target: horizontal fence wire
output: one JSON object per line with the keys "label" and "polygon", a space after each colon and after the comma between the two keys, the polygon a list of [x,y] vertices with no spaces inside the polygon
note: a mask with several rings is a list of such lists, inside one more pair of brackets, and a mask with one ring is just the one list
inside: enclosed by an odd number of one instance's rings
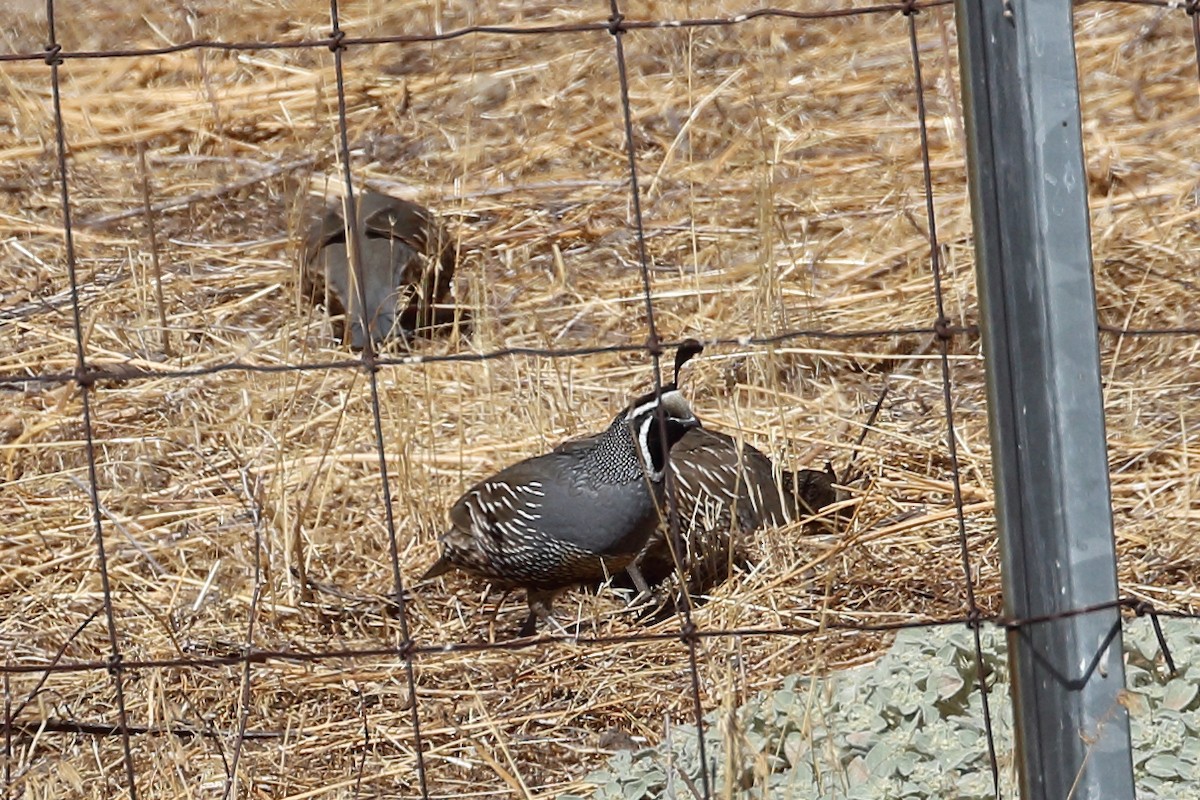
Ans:
{"label": "horizontal fence wire", "polygon": [[[297,41],[227,42],[200,39],[159,47],[70,52],[56,42],[53,0],[48,0],[48,44],[44,51],[0,54],[0,62],[44,61],[50,68],[66,268],[77,359],[73,371],[0,373],[0,387],[74,382],[80,386],[91,514],[103,600],[54,652],[39,659],[0,662],[5,684],[5,781],[12,787],[13,738],[59,734],[122,738],[125,788],[132,799],[138,796],[131,737],[227,738],[230,734],[205,723],[160,726],[135,724],[128,719],[123,695],[125,678],[133,672],[160,669],[240,669],[240,715],[223,795],[230,795],[244,741],[280,739],[298,731],[253,730],[248,726],[253,694],[252,667],[257,665],[374,659],[401,660],[412,699],[411,724],[421,797],[429,798],[414,665],[418,659],[490,651],[516,651],[565,645],[598,648],[676,641],[686,645],[700,747],[704,747],[698,644],[709,639],[884,633],[920,628],[966,626],[973,631],[995,794],[1000,792],[979,632],[986,626],[1009,630],[1113,608],[1151,619],[1169,672],[1176,668],[1159,623],[1160,617],[1198,621],[1200,614],[1156,607],[1143,599],[1123,597],[1114,602],[1048,616],[1020,619],[984,614],[976,601],[956,447],[951,352],[955,338],[978,341],[978,326],[952,324],[945,312],[916,22],[920,11],[953,4],[953,0],[889,3],[814,11],[765,8],[720,17],[644,20],[625,18],[617,1],[606,2],[607,19],[560,25],[477,25],[443,32],[364,37],[349,36],[341,29],[337,0],[330,0],[331,36]],[[768,336],[713,337],[702,342],[708,347],[744,351],[790,344],[798,340],[835,341],[875,340],[903,336],[932,336],[937,344],[957,531],[963,568],[964,614],[900,622],[868,623],[827,619],[836,609],[811,626],[714,629],[697,626],[684,606],[678,632],[636,632],[606,636],[544,634],[533,640],[419,643],[409,633],[388,475],[376,373],[381,369],[453,362],[472,363],[519,357],[578,358],[603,354],[645,354],[653,359],[656,385],[662,385],[657,360],[680,343],[658,339],[652,285],[641,213],[631,108],[625,71],[623,35],[643,31],[737,26],[755,20],[809,21],[871,15],[907,16],[920,138],[913,146],[922,162],[930,268],[938,318],[926,326],[849,330],[787,329]],[[305,363],[251,363],[239,360],[175,369],[88,358],[73,245],[66,133],[59,103],[60,67],[71,60],[137,58],[197,50],[240,51],[328,49],[335,53],[340,157],[347,196],[353,196],[341,53],[352,47],[447,42],[473,35],[551,36],[601,34],[613,37],[629,168],[628,176],[646,315],[646,342],[559,348],[507,347],[481,352],[393,355],[376,353],[370,340],[360,357]],[[90,391],[103,383],[202,378],[229,372],[269,374],[360,369],[369,373],[375,444],[394,584],[394,595],[377,600],[376,612],[399,617],[400,639],[386,646],[315,649],[258,647],[254,637],[262,586],[261,517],[254,511],[254,589],[244,643],[226,652],[134,660],[123,656],[108,576],[93,429],[89,403]],[[52,675],[95,671],[111,673],[118,718],[116,724],[70,719],[31,719],[25,714]],[[71,644],[98,619],[105,623],[111,652],[107,659],[75,660],[64,657]],[[1196,0],[1082,0],[1082,4],[1137,5],[1178,11],[1190,17],[1200,80],[1200,18]],[[1099,324],[1100,334],[1112,337],[1196,337],[1200,326],[1141,328]],[[0,323],[56,309],[44,301],[19,310],[0,308]],[[40,678],[13,707],[10,676],[38,674]],[[702,755],[703,796],[712,796],[711,776]],[[363,707],[364,760],[371,735]],[[673,534],[678,535],[678,514],[670,513]]]}
{"label": "horizontal fence wire", "polygon": [[[395,646],[331,648],[318,650],[246,648],[222,654],[122,660],[119,667],[125,672],[161,669],[211,669],[273,662],[306,663],[339,660],[427,657],[499,651],[531,650],[554,645],[603,648],[659,642],[681,642],[733,638],[787,637],[796,639],[824,635],[831,631],[848,633],[889,633],[916,629],[961,626],[973,629],[988,627],[1008,631],[1116,608],[1128,610],[1132,616],[1200,621],[1200,613],[1158,608],[1142,598],[1124,597],[1115,601],[1087,606],[1059,613],[1017,619],[979,613],[900,622],[863,623],[828,620],[806,627],[694,628],[677,632],[638,632],[600,636],[541,633],[538,637],[484,642],[450,641],[426,644],[409,641]],[[65,661],[60,656],[83,629],[81,625],[65,643],[56,656],[44,662],[0,665],[0,674],[57,674],[102,671],[114,668],[111,660]],[[103,609],[98,609],[88,620],[93,620]],[[381,612],[387,607],[386,601],[380,601]]]}
{"label": "horizontal fence wire", "polygon": [[[813,11],[774,8],[750,9],[723,17],[656,20],[622,19],[618,24],[607,20],[585,23],[553,25],[487,25],[467,26],[440,33],[404,34],[367,37],[342,36],[292,41],[257,41],[225,42],[217,40],[199,39],[157,47],[72,51],[53,45],[40,52],[0,53],[0,62],[45,60],[51,57],[64,60],[134,58],[178,53],[201,49],[235,52],[244,51],[291,50],[444,42],[474,35],[529,36],[568,35],[586,33],[611,33],[614,28],[625,31],[728,27],[770,18],[809,21],[912,12],[953,5],[954,0],[918,0],[914,2],[885,3],[865,6]],[[1195,15],[1196,0],[1076,0],[1074,5],[1129,5],[1175,10]]]}
{"label": "horizontal fence wire", "polygon": [[[69,52],[50,46],[56,59],[125,58],[171,54],[198,49],[238,51],[308,49],[443,42],[478,34],[510,36],[544,36],[589,33],[609,33],[696,28],[728,27],[768,18],[810,21],[895,13],[951,5],[955,0],[923,0],[911,3],[905,2],[816,11],[777,9],[755,9],[724,17],[673,19],[669,20],[605,19],[594,22],[553,25],[490,25],[466,26],[442,33],[404,34],[370,37],[355,37],[338,34],[326,38],[291,42],[224,42],[212,40],[195,40],[161,47]],[[47,52],[0,55],[0,61],[35,61],[50,58]],[[1106,0],[1110,2],[1152,2],[1159,5],[1158,0]]]}
{"label": "horizontal fence wire", "polygon": [[[273,364],[258,364],[235,360],[198,367],[171,369],[145,367],[131,363],[89,363],[84,369],[67,372],[0,372],[0,388],[28,384],[59,384],[71,382],[89,385],[107,381],[122,382],[203,377],[232,372],[271,374],[358,369],[365,368],[361,357],[335,360]],[[678,347],[681,341],[666,340],[656,344],[620,344],[557,348],[509,347],[474,353],[375,355],[366,367],[372,370],[388,367],[409,367],[440,363],[476,363],[518,357],[570,359],[596,355],[626,354],[661,355]],[[947,341],[959,336],[977,341],[979,332],[976,325],[935,324],[931,326],[911,326],[883,329],[840,331],[821,329],[796,329],[766,336],[744,336],[698,340],[708,349],[730,349],[738,354],[804,339],[835,341],[870,340],[919,335],[935,336]],[[1099,325],[1100,333],[1113,336],[1152,337],[1200,337],[1200,328],[1165,328],[1143,329]],[[880,359],[894,359],[894,354],[880,353]]]}

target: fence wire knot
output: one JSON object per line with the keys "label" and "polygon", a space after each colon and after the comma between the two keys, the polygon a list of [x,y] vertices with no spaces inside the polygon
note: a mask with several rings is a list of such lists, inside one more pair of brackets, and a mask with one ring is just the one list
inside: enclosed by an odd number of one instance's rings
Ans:
{"label": "fence wire knot", "polygon": [[360,361],[364,371],[367,375],[378,373],[381,369],[377,354],[368,337],[362,352]]}
{"label": "fence wire knot", "polygon": [[46,64],[52,66],[58,66],[62,64],[63,60],[61,56],[62,48],[61,44],[56,42],[47,45],[45,49],[45,54],[44,59]]}
{"label": "fence wire knot", "polygon": [[618,12],[616,12],[609,18],[607,30],[612,36],[618,36],[626,30],[623,24],[625,16]]}
{"label": "fence wire knot", "polygon": [[985,618],[983,614],[979,608],[974,606],[969,609],[964,621],[969,630],[977,630],[981,628]]}
{"label": "fence wire knot", "polygon": [[939,339],[943,341],[948,341],[953,338],[954,332],[950,320],[944,317],[940,317],[934,323],[934,330]]}
{"label": "fence wire knot", "polygon": [[906,17],[915,15],[920,13],[920,9],[916,6],[916,0],[905,0],[902,7],[901,12]]}
{"label": "fence wire knot", "polygon": [[100,376],[96,370],[89,370],[82,364],[77,366],[73,376],[74,382],[82,389],[90,389],[94,388]]}
{"label": "fence wire knot", "polygon": [[1190,16],[1195,16],[1200,8],[1200,0],[1187,0],[1184,6],[1186,13]]}
{"label": "fence wire knot", "polygon": [[329,49],[334,52],[347,50],[344,40],[346,36],[344,31],[340,29],[334,29],[330,35]]}
{"label": "fence wire knot", "polygon": [[107,658],[107,670],[110,674],[114,674],[122,670],[123,656],[121,653],[115,652]]}

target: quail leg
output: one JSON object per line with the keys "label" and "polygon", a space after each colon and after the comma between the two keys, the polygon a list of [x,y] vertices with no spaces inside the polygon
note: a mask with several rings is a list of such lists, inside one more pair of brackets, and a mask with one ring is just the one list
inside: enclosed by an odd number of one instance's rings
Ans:
{"label": "quail leg", "polygon": [[534,636],[538,620],[543,620],[557,632],[565,634],[565,629],[552,617],[552,604],[558,590],[545,590],[527,589],[527,601],[529,608],[529,613],[519,632],[520,637]]}
{"label": "quail leg", "polygon": [[647,582],[642,573],[640,567],[636,561],[627,567],[626,571],[639,593],[629,602],[629,608],[636,608],[648,603],[654,597]]}
{"label": "quail leg", "polygon": [[488,621],[489,625],[494,624],[505,601],[512,592],[512,588],[506,588],[503,592],[494,609],[490,615]]}
{"label": "quail leg", "polygon": [[537,617],[535,612],[531,609],[524,622],[518,632],[518,638],[525,638],[535,635],[536,630]]}

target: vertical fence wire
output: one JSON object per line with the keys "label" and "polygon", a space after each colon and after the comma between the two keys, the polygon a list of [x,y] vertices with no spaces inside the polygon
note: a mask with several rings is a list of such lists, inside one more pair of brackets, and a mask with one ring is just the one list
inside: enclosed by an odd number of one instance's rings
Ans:
{"label": "vertical fence wire", "polygon": [[[0,688],[3,694],[4,716],[4,743],[3,747],[4,765],[3,771],[4,777],[4,794],[5,800],[9,800],[13,796],[12,791],[13,778],[12,773],[13,749],[13,724],[15,717],[13,717],[11,675],[4,671]],[[9,666],[7,658],[5,666]]]}
{"label": "vertical fence wire", "polygon": [[1196,55],[1198,81],[1200,81],[1200,0],[1188,0],[1185,9],[1190,20],[1194,47]]}
{"label": "vertical fence wire", "polygon": [[936,328],[941,377],[943,407],[946,425],[946,446],[951,468],[951,479],[969,625],[973,633],[977,688],[980,694],[994,797],[1000,799],[999,770],[986,676],[982,639],[982,615],[976,599],[962,493],[960,466],[958,457],[949,353],[950,335],[947,331],[950,322],[946,316],[942,278],[941,246],[938,239],[927,126],[927,115],[916,20],[918,10],[910,6],[905,12],[912,60],[920,143],[924,195],[931,268],[937,312]]}
{"label": "vertical fence wire", "polygon": [[[656,392],[661,392],[662,382],[660,357],[661,348],[655,323],[654,308],[640,192],[627,67],[623,42],[623,17],[618,0],[609,0],[609,31],[615,43],[615,52],[630,182],[630,193],[633,213],[648,337]],[[683,602],[679,611],[681,623],[680,636],[687,650],[690,684],[697,736],[697,751],[700,764],[701,786],[704,800],[710,800],[712,792],[705,738],[705,725],[699,673],[697,629],[693,621],[689,602]],[[667,506],[669,534],[674,553],[681,553],[681,523],[670,462],[670,451],[666,446],[666,426],[660,423],[659,430],[666,457],[663,467],[664,493]],[[660,406],[656,411],[662,421],[663,410]]]}
{"label": "vertical fence wire", "polygon": [[378,372],[366,293],[354,191],[348,128],[344,64],[343,57],[346,47],[340,21],[338,0],[330,0],[331,41],[330,48],[333,53],[338,105],[338,146],[346,192],[344,204],[349,264],[354,275],[357,288],[364,344],[361,354],[361,368],[367,373],[375,445],[393,582],[393,605],[400,630],[400,640],[395,650],[404,662],[405,679],[409,695],[410,719],[417,776],[421,797],[428,800],[429,793],[415,671],[413,645],[410,634],[407,604],[399,561],[399,549],[387,461],[387,447],[383,431]]}
{"label": "vertical fence wire", "polygon": [[[260,486],[251,484],[244,470],[242,474],[242,487],[252,519],[254,531],[253,587],[247,623],[247,628],[243,653],[250,653],[254,647],[256,626],[263,588],[263,573],[262,564],[263,542],[262,536],[263,516],[258,494]],[[228,769],[227,779],[222,792],[222,800],[237,795],[236,783],[239,765],[245,742],[253,695],[252,690],[253,664],[247,659],[243,666],[240,692],[237,733]]]}
{"label": "vertical fence wire", "polygon": [[57,38],[54,0],[46,0],[47,28],[48,41],[45,50],[45,62],[50,67],[51,100],[54,128],[58,184],[64,232],[64,254],[69,288],[75,350],[76,381],[80,392],[82,422],[92,526],[96,544],[97,567],[101,586],[110,653],[108,667],[113,683],[123,757],[124,779],[131,800],[137,800],[137,789],[125,696],[122,654],[115,617],[98,486],[99,482],[91,406],[94,384],[88,373],[72,222],[64,119],[62,111],[60,78],[61,46]]}

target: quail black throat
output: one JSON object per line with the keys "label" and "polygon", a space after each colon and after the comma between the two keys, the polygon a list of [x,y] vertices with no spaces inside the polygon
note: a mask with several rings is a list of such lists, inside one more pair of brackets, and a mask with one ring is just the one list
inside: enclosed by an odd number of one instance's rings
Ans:
{"label": "quail black throat", "polygon": [[530,611],[520,635],[532,635],[538,619],[548,619],[555,595],[572,586],[600,582],[629,568],[657,526],[669,449],[699,423],[677,386],[679,367],[701,350],[697,342],[679,348],[676,358],[676,380],[631,402],[600,434],[563,443],[549,453],[521,461],[472,486],[450,510],[450,528],[440,537],[442,555],[422,577],[422,581],[458,569],[503,588],[525,588]]}

